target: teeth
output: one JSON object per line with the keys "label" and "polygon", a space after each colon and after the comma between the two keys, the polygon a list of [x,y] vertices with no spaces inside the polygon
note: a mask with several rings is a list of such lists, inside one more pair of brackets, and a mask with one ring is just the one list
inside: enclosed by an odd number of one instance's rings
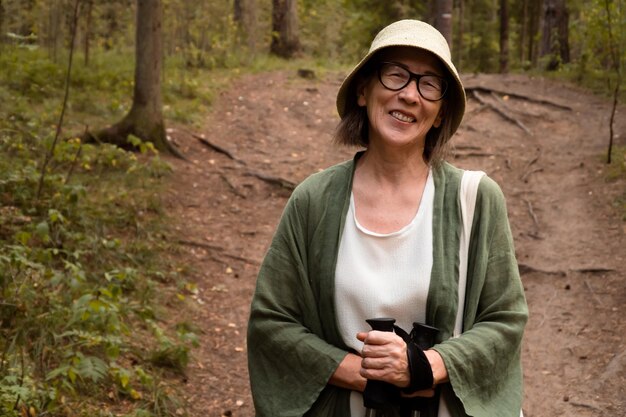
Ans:
{"label": "teeth", "polygon": [[401,121],[406,122],[413,122],[416,120],[412,117],[410,117],[403,114],[397,111],[390,112],[393,117]]}

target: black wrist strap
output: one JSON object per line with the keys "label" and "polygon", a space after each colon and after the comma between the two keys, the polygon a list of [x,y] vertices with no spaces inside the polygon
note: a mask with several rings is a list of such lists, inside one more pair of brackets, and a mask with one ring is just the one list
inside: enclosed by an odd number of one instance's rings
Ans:
{"label": "black wrist strap", "polygon": [[409,342],[407,345],[407,355],[411,380],[409,386],[402,389],[403,392],[409,394],[421,390],[433,388],[434,379],[432,369],[424,351],[413,342]]}

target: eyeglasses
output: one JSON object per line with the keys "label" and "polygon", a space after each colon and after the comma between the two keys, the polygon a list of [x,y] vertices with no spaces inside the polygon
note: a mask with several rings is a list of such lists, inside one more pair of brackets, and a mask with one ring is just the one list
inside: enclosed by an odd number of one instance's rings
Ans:
{"label": "eyeglasses", "polygon": [[410,71],[404,66],[398,63],[388,62],[382,62],[378,70],[378,76],[381,83],[385,88],[394,91],[398,91],[404,88],[414,79],[416,80],[417,88],[420,95],[425,99],[431,101],[439,101],[444,97],[448,84],[446,80],[440,76],[427,74],[417,74]]}

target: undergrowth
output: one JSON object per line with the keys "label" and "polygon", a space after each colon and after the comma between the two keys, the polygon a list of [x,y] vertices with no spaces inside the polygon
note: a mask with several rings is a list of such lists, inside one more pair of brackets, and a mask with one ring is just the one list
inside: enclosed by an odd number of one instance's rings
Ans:
{"label": "undergrowth", "polygon": [[[4,50],[0,58],[0,247],[0,415],[8,417],[41,416],[170,416],[184,414],[184,406],[169,380],[182,377],[196,339],[188,323],[173,323],[165,305],[176,306],[184,297],[177,292],[186,284],[175,267],[167,264],[163,255],[167,249],[167,218],[159,194],[170,169],[150,144],[142,144],[143,154],[133,154],[109,145],[94,146],[68,136],[59,142],[45,174],[41,195],[37,195],[43,157],[51,146],[62,95],[63,70],[34,51]],[[78,68],[73,80],[67,132],[87,121],[93,125],[111,123],[124,113],[123,98],[130,95],[129,67],[102,63],[98,73]]]}

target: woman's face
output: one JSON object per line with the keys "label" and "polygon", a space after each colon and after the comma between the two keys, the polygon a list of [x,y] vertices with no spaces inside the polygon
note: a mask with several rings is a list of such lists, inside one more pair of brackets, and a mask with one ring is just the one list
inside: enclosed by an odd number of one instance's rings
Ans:
{"label": "woman's face", "polygon": [[[427,132],[433,127],[439,127],[442,120],[442,108],[443,100],[435,101],[427,101],[419,94],[416,81],[412,79],[407,86],[397,91],[390,90],[381,85],[376,72],[357,89],[357,102],[359,106],[366,107],[369,124],[369,147],[382,146],[392,148],[405,149],[417,147],[423,149]],[[439,59],[427,51],[406,47],[394,47],[383,51],[379,57],[378,62],[392,62],[402,64],[412,72],[418,74],[429,74],[443,77],[445,73]]]}

